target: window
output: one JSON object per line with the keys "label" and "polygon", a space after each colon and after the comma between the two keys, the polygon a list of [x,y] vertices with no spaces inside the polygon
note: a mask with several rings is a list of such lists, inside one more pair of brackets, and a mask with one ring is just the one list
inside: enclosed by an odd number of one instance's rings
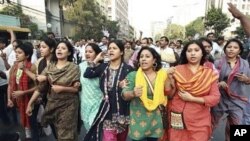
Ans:
{"label": "window", "polygon": [[242,8],[243,9],[245,9],[245,5],[243,3]]}

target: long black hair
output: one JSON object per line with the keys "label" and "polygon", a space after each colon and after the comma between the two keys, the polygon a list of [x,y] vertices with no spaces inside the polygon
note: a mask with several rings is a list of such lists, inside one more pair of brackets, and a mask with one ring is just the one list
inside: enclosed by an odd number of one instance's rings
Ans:
{"label": "long black hair", "polygon": [[202,57],[200,63],[200,65],[202,65],[206,62],[206,58],[207,54],[201,42],[196,40],[192,40],[194,41],[191,41],[186,44],[185,45],[181,53],[180,58],[180,64],[187,64],[188,62],[188,60],[186,54],[188,48],[191,44],[195,44],[199,46],[202,52]]}
{"label": "long black hair", "polygon": [[90,43],[85,47],[89,46],[93,49],[96,55],[98,55],[101,51],[102,53],[102,51],[97,44],[93,43]]}
{"label": "long black hair", "polygon": [[238,55],[242,55],[243,51],[244,50],[243,45],[238,39],[234,38],[229,40],[228,40],[224,47],[224,49],[223,49],[226,54],[226,52],[225,51],[227,47],[231,42],[235,42],[239,45],[240,49],[240,54]]}
{"label": "long black hair", "polygon": [[[57,48],[60,43],[64,43],[68,49],[68,50],[70,53],[70,54],[67,59],[67,61],[72,62],[73,62],[74,48],[70,42],[66,41],[61,41],[57,44]],[[58,60],[58,58],[56,56],[56,49],[54,49],[53,52],[51,60],[53,62],[57,62]]]}
{"label": "long black hair", "polygon": [[155,67],[155,71],[157,71],[161,69],[162,67],[161,61],[161,57],[155,50],[155,49],[148,47],[142,47],[137,56],[137,60],[139,64],[140,56],[143,50],[148,50],[152,55],[155,60],[156,66]]}

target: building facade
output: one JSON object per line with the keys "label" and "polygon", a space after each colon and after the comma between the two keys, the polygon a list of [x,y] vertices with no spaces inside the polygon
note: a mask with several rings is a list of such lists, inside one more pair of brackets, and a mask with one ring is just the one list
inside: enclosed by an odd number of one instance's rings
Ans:
{"label": "building facade", "polygon": [[128,0],[108,0],[108,18],[109,20],[118,21],[120,28],[120,32],[118,34],[118,38],[128,37],[129,35],[129,28],[128,11]]}
{"label": "building facade", "polygon": [[[34,1],[28,0],[10,0],[11,3],[9,4],[16,5],[22,6],[21,7],[24,14],[29,16],[33,22],[37,24],[39,30],[43,30],[45,32],[51,31],[55,33],[56,36],[60,36],[63,35],[62,30],[62,21],[59,4],[59,0],[38,0]],[[0,9],[7,6],[9,5],[6,3],[1,5],[0,4]]]}

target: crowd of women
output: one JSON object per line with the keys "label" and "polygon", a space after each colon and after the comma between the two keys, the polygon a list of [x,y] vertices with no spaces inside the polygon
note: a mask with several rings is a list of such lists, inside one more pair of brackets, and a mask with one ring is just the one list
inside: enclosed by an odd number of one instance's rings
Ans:
{"label": "crowd of women", "polygon": [[[186,43],[179,55],[178,64],[173,67],[163,68],[162,57],[154,47],[143,46],[127,58],[129,60],[132,55],[136,57],[133,67],[123,60],[129,45],[118,40],[110,41],[107,45],[108,63],[104,62],[105,52],[96,44],[90,43],[85,46],[85,56],[86,60],[78,65],[73,62],[74,48],[68,41],[61,41],[56,44],[52,38],[45,38],[41,41],[40,48],[41,57],[35,64],[31,64],[31,59],[33,47],[28,43],[17,45],[15,49],[16,55],[16,61],[10,70],[8,89],[8,106],[17,109],[21,124],[26,130],[26,138],[39,139],[37,123],[37,117],[40,106],[44,105],[45,109],[42,115],[41,126],[50,127],[57,141],[76,141],[81,127],[81,120],[87,132],[82,141],[126,141],[127,137],[135,141],[168,141],[207,141],[211,139],[213,131],[223,116],[227,117],[226,130],[226,140],[230,140],[229,131],[231,125],[249,124],[250,116],[250,110],[249,98],[250,70],[248,62],[240,57],[243,50],[243,45],[239,40],[235,39],[228,40],[223,49],[224,53],[220,59],[214,59],[210,54],[210,49],[213,45],[211,41],[204,38]],[[234,6],[229,4],[232,15],[241,20],[242,24],[250,23]]]}

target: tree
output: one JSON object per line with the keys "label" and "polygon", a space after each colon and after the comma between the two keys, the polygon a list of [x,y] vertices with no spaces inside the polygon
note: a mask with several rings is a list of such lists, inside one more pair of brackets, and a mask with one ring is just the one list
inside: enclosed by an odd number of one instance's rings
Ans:
{"label": "tree", "polygon": [[215,33],[217,36],[222,34],[222,31],[229,26],[230,22],[230,20],[227,16],[227,15],[222,12],[222,9],[218,8],[218,9],[214,7],[213,7],[207,12],[206,17],[205,21],[206,19],[205,26],[206,28],[211,30],[212,28],[215,32]]}
{"label": "tree", "polygon": [[184,39],[185,35],[185,28],[183,26],[175,24],[169,24],[165,30],[164,31],[164,35],[168,37],[170,39],[178,39],[176,38],[180,39]]}
{"label": "tree", "polygon": [[162,36],[160,33],[157,33],[154,38],[155,41],[160,39]]}
{"label": "tree", "polygon": [[186,37],[189,36],[193,36],[198,33],[201,35],[205,34],[204,33],[204,30],[203,17],[199,17],[197,18],[193,21],[191,22],[185,27],[186,33],[185,32]]}
{"label": "tree", "polygon": [[117,21],[113,21],[107,20],[104,26],[104,30],[105,29],[109,32],[109,36],[110,38],[114,38],[115,39],[116,38],[120,28],[120,26],[119,26]]}
{"label": "tree", "polygon": [[67,19],[76,25],[75,28],[76,33],[75,38],[76,39],[85,38],[89,38],[100,39],[103,35],[103,30],[106,29],[109,31],[110,35],[116,37],[117,32],[119,31],[119,27],[117,22],[107,20],[107,18],[101,13],[100,9],[93,0],[72,0],[72,2],[65,5],[66,9],[65,14],[66,19]]}
{"label": "tree", "polygon": [[20,6],[16,5],[8,5],[8,6],[2,9],[2,11],[0,11],[0,14],[13,16],[21,18],[20,19],[20,26],[24,28],[29,28],[31,31],[31,36],[32,38],[36,38],[36,34],[38,31],[38,25],[35,23],[31,21],[31,17],[30,17],[27,15],[23,14],[22,8]]}
{"label": "tree", "polygon": [[245,35],[245,33],[242,26],[240,26],[236,28],[235,33],[236,35],[237,33],[237,36],[241,39],[243,39]]}

